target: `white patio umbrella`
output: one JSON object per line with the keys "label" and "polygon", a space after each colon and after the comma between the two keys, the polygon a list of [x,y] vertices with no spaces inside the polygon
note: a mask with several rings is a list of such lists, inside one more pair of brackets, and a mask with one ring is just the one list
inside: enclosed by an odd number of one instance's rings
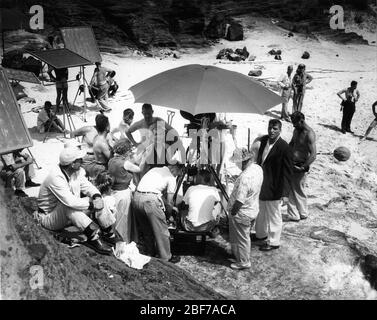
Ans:
{"label": "white patio umbrella", "polygon": [[196,114],[212,112],[225,113],[257,113],[262,114],[274,106],[282,102],[281,97],[268,89],[258,82],[251,78],[240,73],[223,69],[218,67],[206,65],[191,64],[162,72],[138,83],[128,89],[134,94],[135,102],[146,103],[183,110],[195,115]]}

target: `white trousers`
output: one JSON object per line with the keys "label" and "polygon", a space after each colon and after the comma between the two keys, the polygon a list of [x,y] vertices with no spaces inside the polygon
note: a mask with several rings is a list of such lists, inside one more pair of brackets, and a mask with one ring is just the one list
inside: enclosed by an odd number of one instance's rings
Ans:
{"label": "white trousers", "polygon": [[281,208],[281,200],[267,201],[263,201],[259,200],[259,212],[256,221],[255,229],[257,238],[263,238],[267,237],[267,242],[271,245],[276,246],[280,245],[280,239],[283,225],[282,221]]}
{"label": "white trousers", "polygon": [[116,218],[115,229],[119,234],[122,238],[124,242],[129,243],[131,242],[131,228],[132,224],[131,219],[132,217],[130,213],[131,208],[131,204],[132,192],[130,188],[128,188],[125,190],[113,191],[112,194],[115,199],[116,207]]}
{"label": "white trousers", "polygon": [[46,229],[55,231],[60,230],[70,225],[74,225],[83,231],[92,221],[83,211],[79,211],[66,206],[61,203],[59,203],[51,213],[47,214],[39,214],[41,225]]}

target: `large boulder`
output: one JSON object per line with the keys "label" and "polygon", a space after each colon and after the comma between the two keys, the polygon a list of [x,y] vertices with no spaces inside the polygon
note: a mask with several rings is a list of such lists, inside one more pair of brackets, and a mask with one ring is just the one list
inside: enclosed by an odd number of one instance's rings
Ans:
{"label": "large boulder", "polygon": [[231,22],[227,29],[227,32],[225,38],[230,41],[240,41],[244,39],[243,27],[240,23],[236,22]]}

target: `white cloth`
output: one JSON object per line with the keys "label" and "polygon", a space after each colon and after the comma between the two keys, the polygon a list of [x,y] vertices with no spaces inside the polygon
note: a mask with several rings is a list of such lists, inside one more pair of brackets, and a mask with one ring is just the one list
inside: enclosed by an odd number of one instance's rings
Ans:
{"label": "white cloth", "polygon": [[267,237],[267,242],[271,245],[275,246],[279,246],[283,223],[282,224],[281,205],[281,200],[267,201],[263,201],[259,200],[259,213],[256,220],[255,231],[256,229],[256,237],[261,239]]}
{"label": "white cloth", "polygon": [[253,163],[248,166],[241,174],[236,181],[228,203],[228,212],[230,212],[235,202],[238,201],[243,204],[239,210],[238,214],[243,214],[250,218],[254,219],[257,217],[259,210],[259,196],[263,180],[263,172],[262,168],[258,165]]}
{"label": "white cloth", "polygon": [[273,144],[268,143],[270,142],[269,141],[268,139],[264,150],[262,156],[262,164],[263,164],[269,153],[273,147],[276,142],[281,138],[279,136],[278,140],[277,138]]}
{"label": "white cloth", "polygon": [[278,83],[281,89],[281,92],[279,93],[282,93],[284,89],[282,88],[287,87],[291,87],[292,79],[291,81],[291,76],[287,76],[289,75],[286,73],[282,75],[281,75],[278,81]]}
{"label": "white cloth", "polygon": [[188,188],[184,196],[183,201],[189,206],[187,218],[195,228],[203,224],[216,219],[216,217],[219,212],[214,211],[215,203],[220,201],[220,196],[217,188],[205,185],[196,185]]}
{"label": "white cloth", "polygon": [[121,260],[122,261],[128,266],[135,269],[142,269],[144,265],[148,263],[151,259],[151,257],[144,255],[140,254],[135,242],[132,242],[128,244],[124,242],[117,242],[116,245],[115,250],[113,247],[113,252],[117,259]]}
{"label": "white cloth", "polygon": [[168,167],[164,166],[165,167],[157,167],[153,168],[146,173],[142,178],[137,187],[137,190],[141,192],[147,192],[156,193],[160,195],[166,188],[167,193],[174,193],[176,186],[176,178],[173,176]]}
{"label": "white cloth", "polygon": [[115,199],[116,207],[116,220],[115,229],[119,234],[122,238],[124,242],[129,243],[131,236],[131,217],[130,213],[131,207],[130,209],[132,193],[130,188],[129,188],[125,190],[119,190],[113,191],[113,195]]}

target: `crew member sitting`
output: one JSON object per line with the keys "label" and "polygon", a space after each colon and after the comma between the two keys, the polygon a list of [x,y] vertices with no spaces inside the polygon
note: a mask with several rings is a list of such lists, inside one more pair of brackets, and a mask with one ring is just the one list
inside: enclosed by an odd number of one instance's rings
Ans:
{"label": "crew member sitting", "polygon": [[21,149],[10,153],[1,155],[0,158],[0,175],[6,183],[6,187],[12,187],[12,181],[14,178],[15,195],[21,197],[26,197],[28,196],[24,191],[25,188],[32,187],[36,187],[41,185],[32,181],[35,175],[33,164],[33,159],[29,155],[25,153]]}
{"label": "crew member sitting", "polygon": [[66,131],[63,124],[60,119],[59,120],[53,112],[52,114],[52,104],[50,101],[46,101],[44,105],[44,108],[39,112],[37,120],[37,127],[40,133],[48,132],[52,128],[56,130],[58,132],[63,133]]}
{"label": "crew member sitting", "polygon": [[183,201],[181,205],[180,217],[182,226],[186,231],[205,232],[211,232],[218,223],[219,216],[221,209],[220,201],[221,201],[218,189],[211,185],[211,173],[207,170],[201,170],[197,176],[197,185],[189,187],[183,198]]}
{"label": "crew member sitting", "polygon": [[107,77],[107,81],[109,85],[108,93],[109,97],[113,97],[117,91],[119,87],[117,83],[114,79],[116,73],[117,72],[113,71],[109,73]]}
{"label": "crew member sitting", "polygon": [[[111,249],[103,245],[99,238],[101,228],[101,238],[107,242],[113,244],[114,237],[109,221],[112,217],[103,212],[98,220],[99,226],[88,216],[94,211],[97,217],[104,207],[103,199],[99,191],[85,176],[85,171],[81,168],[82,160],[86,153],[84,150],[80,150],[76,147],[67,147],[62,150],[59,157],[59,165],[54,166],[40,187],[38,198],[38,203],[39,209],[35,216],[39,224],[49,230],[58,231],[72,224],[81,230],[88,238],[86,245],[101,254],[111,255]],[[81,194],[87,196],[81,199]]]}

